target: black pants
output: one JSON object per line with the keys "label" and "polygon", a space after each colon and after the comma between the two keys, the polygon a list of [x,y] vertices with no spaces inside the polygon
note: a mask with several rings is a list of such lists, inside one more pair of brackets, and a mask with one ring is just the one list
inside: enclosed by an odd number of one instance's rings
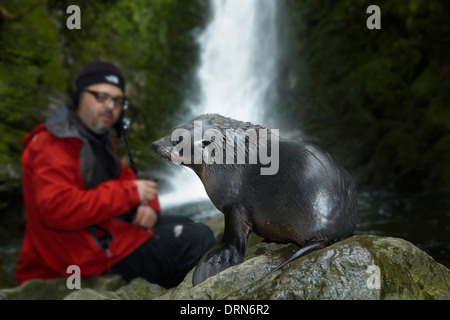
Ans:
{"label": "black pants", "polygon": [[155,227],[156,237],[148,240],[129,255],[111,268],[112,273],[119,274],[128,282],[137,277],[141,277],[152,283],[156,283],[166,288],[176,287],[183,280],[186,275],[197,263],[200,258],[211,248],[215,245],[215,240],[212,232],[208,227],[203,224],[193,222],[188,218],[184,217],[164,216]]}

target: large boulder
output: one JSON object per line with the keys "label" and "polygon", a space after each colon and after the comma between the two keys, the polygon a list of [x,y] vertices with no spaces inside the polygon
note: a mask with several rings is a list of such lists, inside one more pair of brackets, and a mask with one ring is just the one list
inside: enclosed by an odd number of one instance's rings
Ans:
{"label": "large boulder", "polygon": [[306,255],[287,265],[277,272],[271,272],[274,267],[294,253],[298,248],[293,245],[283,245],[263,242],[249,249],[246,259],[242,264],[230,268],[194,287],[191,285],[192,272],[186,277],[185,281],[176,288],[157,299],[375,299],[450,299],[450,270],[438,263],[430,256],[410,243],[402,239],[369,235],[357,235]]}

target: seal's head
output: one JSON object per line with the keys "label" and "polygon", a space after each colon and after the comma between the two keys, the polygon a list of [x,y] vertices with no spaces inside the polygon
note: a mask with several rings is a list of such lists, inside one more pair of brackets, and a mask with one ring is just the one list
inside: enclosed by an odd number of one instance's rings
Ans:
{"label": "seal's head", "polygon": [[181,124],[173,128],[168,135],[154,142],[152,147],[161,157],[174,163],[184,165],[191,168],[197,173],[201,172],[202,166],[208,166],[230,164],[240,164],[249,163],[252,151],[256,154],[258,148],[257,143],[258,133],[260,129],[267,130],[259,125],[255,125],[249,122],[244,122],[236,120],[217,114],[203,114],[187,122]]}

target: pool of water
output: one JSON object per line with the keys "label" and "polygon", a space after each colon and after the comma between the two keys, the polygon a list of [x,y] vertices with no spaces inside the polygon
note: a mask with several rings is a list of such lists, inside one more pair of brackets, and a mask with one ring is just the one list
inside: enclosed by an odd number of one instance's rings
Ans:
{"label": "pool of water", "polygon": [[[381,190],[366,189],[358,192],[358,223],[355,234],[373,234],[403,238],[419,247],[445,266],[450,267],[450,200],[446,197],[413,195]],[[17,263],[23,236],[20,235],[0,243],[0,287],[11,287],[17,285],[14,274]],[[163,208],[164,214],[188,216],[195,221],[201,221],[221,214],[207,198],[185,204]]]}
{"label": "pool of water", "polygon": [[[429,254],[439,262],[450,268],[450,200],[446,197],[413,195],[382,190],[365,189],[358,192],[358,224],[354,234],[372,234],[402,238],[414,244]],[[166,210],[166,214],[179,214],[188,216],[197,221],[201,221],[208,217],[222,214],[207,200],[185,205],[173,207]]]}
{"label": "pool of water", "polygon": [[358,199],[358,224],[355,233],[362,234],[373,234],[390,236],[402,238],[409,241],[432,256],[436,260],[450,268],[450,199],[446,197],[404,194],[404,193],[374,190],[364,190],[359,192]]}

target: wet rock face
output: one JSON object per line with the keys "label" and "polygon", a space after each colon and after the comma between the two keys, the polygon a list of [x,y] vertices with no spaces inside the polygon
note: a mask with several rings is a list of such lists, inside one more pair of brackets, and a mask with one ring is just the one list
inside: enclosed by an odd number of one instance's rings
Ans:
{"label": "wet rock face", "polygon": [[410,243],[402,239],[373,236],[354,236],[325,248],[311,253],[291,263],[274,273],[269,273],[275,266],[296,251],[297,247],[293,245],[283,245],[271,243],[261,243],[249,249],[246,260],[241,264],[224,271],[194,288],[190,284],[191,273],[180,286],[160,297],[164,299],[369,299],[373,300],[384,299],[450,299],[450,271],[425,253]]}
{"label": "wet rock face", "polygon": [[[258,295],[263,295],[267,292],[266,299],[272,299],[379,299],[380,295],[380,290],[372,289],[367,286],[367,281],[369,277],[367,271],[368,267],[374,265],[374,260],[370,253],[355,242],[351,242],[330,248],[300,261],[296,261],[283,270],[271,281],[262,281],[260,287],[254,292]],[[279,288],[282,290],[275,290]]]}

